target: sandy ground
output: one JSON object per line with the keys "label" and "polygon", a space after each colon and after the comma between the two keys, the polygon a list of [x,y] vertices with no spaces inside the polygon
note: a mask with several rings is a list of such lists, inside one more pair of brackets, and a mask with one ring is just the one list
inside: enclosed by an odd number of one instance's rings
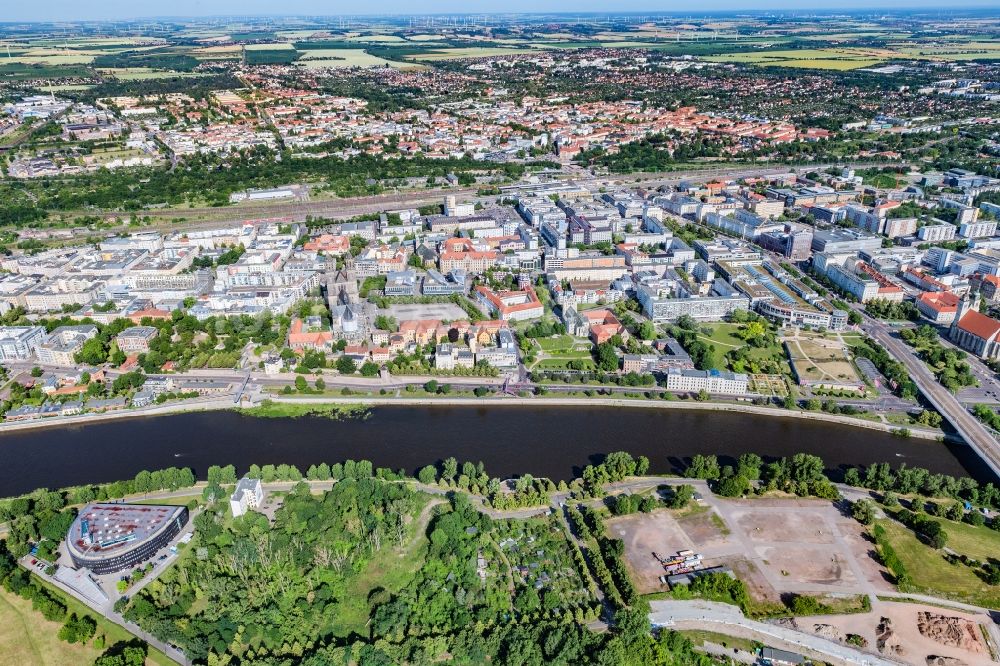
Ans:
{"label": "sandy ground", "polygon": [[[948,657],[959,660],[968,666],[994,664],[979,628],[980,624],[992,621],[987,616],[918,604],[887,602],[875,602],[872,613],[837,616],[820,616],[808,618],[796,618],[796,624],[800,630],[813,632],[831,638],[844,638],[848,634],[861,635],[872,649],[876,646],[876,627],[883,617],[889,618],[893,635],[890,644],[899,646],[902,651],[894,655],[887,654],[914,666],[927,666],[927,658],[933,656]],[[969,623],[967,635],[974,637],[968,649],[945,644],[922,634],[918,628],[918,615],[921,611],[952,618],[960,618]],[[833,631],[822,626],[832,627]]]}
{"label": "sandy ground", "polygon": [[606,522],[609,535],[622,539],[625,545],[625,560],[640,593],[658,591],[664,588],[658,579],[666,572],[653,553],[663,556],[671,555],[680,550],[690,549],[703,555],[705,566],[712,566],[728,561],[740,548],[720,527],[721,522],[713,510],[699,507],[698,511],[676,514],[664,508],[644,515],[640,513],[611,519]]}
{"label": "sandy ground", "polygon": [[[858,563],[860,558],[869,559],[862,537],[856,530],[843,528],[844,518],[832,504],[798,500],[727,501],[719,504],[719,509],[733,532],[731,539],[744,547],[740,554],[752,560],[763,578],[776,592],[841,593],[861,593],[871,589],[865,579],[869,572]],[[879,575],[875,564],[872,573]]]}

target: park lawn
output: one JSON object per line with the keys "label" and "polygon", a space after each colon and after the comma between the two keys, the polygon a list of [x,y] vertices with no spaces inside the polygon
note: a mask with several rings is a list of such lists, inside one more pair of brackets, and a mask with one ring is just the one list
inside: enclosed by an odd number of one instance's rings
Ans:
{"label": "park lawn", "polygon": [[62,625],[57,622],[48,621],[40,613],[33,610],[31,602],[4,590],[0,590],[0,652],[3,656],[4,663],[15,664],[31,664],[41,666],[61,666],[65,664],[90,664],[102,652],[89,645],[70,644],[57,638],[57,633]]}
{"label": "park lawn", "polygon": [[[887,537],[904,565],[912,581],[909,589],[913,591],[988,607],[996,607],[1000,602],[1000,587],[989,586],[974,573],[973,569],[961,564],[950,564],[941,553],[919,541],[913,533],[901,524],[889,519],[879,521],[885,530]],[[958,550],[952,543],[953,525],[948,521],[943,521],[949,540],[948,547]]]}
{"label": "park lawn", "polygon": [[[3,625],[0,629],[0,653],[3,663],[18,664],[89,664],[102,652],[88,646],[71,645],[59,640],[56,635],[61,624],[44,620],[41,614],[32,610],[30,602],[0,589],[0,621]],[[67,607],[69,613],[74,613],[78,616],[88,615],[97,621],[96,636],[105,635],[107,647],[119,642],[130,642],[136,637],[122,627],[107,620],[77,600],[37,577],[32,578],[57,596]],[[60,658],[49,661],[19,660],[12,657],[7,639],[9,627],[14,627],[18,645],[25,643],[36,646],[44,659],[50,655]],[[174,666],[175,662],[154,648],[149,647],[145,666]],[[45,648],[45,638],[49,634],[64,652],[58,652]],[[17,629],[18,617],[24,618],[23,631]],[[90,658],[73,659],[64,657],[73,654]],[[36,630],[42,639],[35,642]],[[79,652],[67,652],[70,650],[82,650]]]}
{"label": "park lawn", "polygon": [[[717,323],[699,326],[698,338],[704,342],[714,346],[715,350],[712,357],[712,365],[714,369],[724,370],[728,367],[724,357],[728,351],[746,346],[745,342],[737,336],[742,324]],[[772,356],[785,357],[784,351],[779,342],[767,347],[760,348],[748,347],[749,357],[755,360],[763,360]],[[786,374],[791,374],[785,361],[783,368]]]}
{"label": "park lawn", "polygon": [[564,350],[572,350],[574,346],[575,342],[571,335],[561,335],[547,338],[536,338],[535,340],[542,349],[547,352],[556,352]]}
{"label": "park lawn", "polygon": [[424,496],[427,500],[413,516],[413,520],[408,527],[407,541],[403,549],[399,550],[389,543],[385,543],[381,551],[375,554],[362,570],[347,582],[343,597],[336,606],[333,634],[344,637],[354,634],[369,636],[368,624],[372,609],[368,598],[374,590],[379,589],[393,596],[407,586],[424,563],[429,542],[426,533],[433,507],[443,503],[443,499]]}
{"label": "park lawn", "polygon": [[947,548],[984,562],[991,558],[1000,558],[1000,533],[985,526],[976,527],[965,523],[937,518],[941,522],[948,536]]}
{"label": "park lawn", "polygon": [[539,360],[535,367],[544,370],[566,370],[570,361],[583,361],[584,365],[584,370],[595,370],[596,367],[588,355],[587,357],[573,358],[548,358]]}

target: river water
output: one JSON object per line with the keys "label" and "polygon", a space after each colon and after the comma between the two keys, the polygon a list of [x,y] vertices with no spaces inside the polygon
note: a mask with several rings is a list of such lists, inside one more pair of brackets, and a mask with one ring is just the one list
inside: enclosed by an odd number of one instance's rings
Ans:
{"label": "river water", "polygon": [[821,455],[835,478],[843,467],[881,461],[927,468],[935,472],[989,479],[989,474],[970,448],[920,439],[902,439],[882,432],[823,422],[738,413],[632,408],[492,405],[487,407],[463,406],[377,407],[367,419],[335,421],[323,418],[269,419],[249,417],[233,412],[208,412],[102,422],[89,425],[16,432],[0,436],[0,497],[44,487],[53,488],[131,478],[139,471],[176,466],[192,467],[201,479],[209,465],[233,463],[241,473],[251,464],[290,463],[305,471],[309,464],[367,458],[377,465],[411,472],[452,455],[460,461],[483,461],[490,476],[506,477],[526,473],[560,480],[575,477],[587,463],[599,462],[605,453],[620,449],[650,458],[652,473],[678,472],[693,454],[718,454],[724,464],[744,452],[756,452],[768,459],[803,452]]}

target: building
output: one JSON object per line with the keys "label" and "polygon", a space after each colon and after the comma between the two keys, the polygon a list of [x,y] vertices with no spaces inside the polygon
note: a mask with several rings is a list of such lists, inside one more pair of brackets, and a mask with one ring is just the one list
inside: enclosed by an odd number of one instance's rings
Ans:
{"label": "building", "polygon": [[114,573],[133,569],[153,556],[179,534],[190,518],[186,506],[167,506],[109,503],[94,503],[83,508],[71,525],[66,540],[66,548],[75,567],[86,568],[99,575]]}
{"label": "building", "polygon": [[964,238],[978,238],[995,236],[998,224],[996,220],[987,221],[972,222],[961,224],[958,231],[958,235]]}
{"label": "building", "polygon": [[711,394],[732,395],[747,395],[749,379],[747,375],[715,370],[684,370],[677,368],[669,368],[666,373],[667,381],[666,388],[670,391],[690,393],[705,391]]}
{"label": "building", "polygon": [[150,349],[150,343],[158,335],[158,329],[151,326],[136,326],[123,330],[115,339],[119,350],[126,354],[133,353],[147,353]]}
{"label": "building", "polygon": [[804,657],[795,653],[779,649],[768,647],[762,647],[760,657],[762,663],[766,666],[799,666],[808,663]]}
{"label": "building", "polygon": [[36,350],[36,355],[39,362],[44,364],[71,366],[75,364],[74,356],[82,347],[86,341],[96,336],[98,332],[97,327],[93,325],[81,325],[77,326],[60,326],[55,329]]}
{"label": "building", "polygon": [[542,317],[544,313],[544,308],[533,288],[529,286],[517,291],[502,291],[496,292],[485,286],[478,286],[475,293],[477,300],[490,312],[494,314],[503,321],[517,321]]}
{"label": "building", "polygon": [[264,493],[260,479],[255,479],[244,477],[239,480],[233,493],[230,498],[230,507],[234,518],[245,515],[249,510],[255,510],[259,508],[263,502],[264,497]]}
{"label": "building", "polygon": [[707,321],[720,321],[737,310],[750,310],[750,299],[741,294],[734,292],[704,296],[693,296],[679,297],[674,295],[674,290],[666,286],[651,284],[639,286],[636,293],[637,298],[642,305],[644,314],[657,323],[675,321],[683,315],[688,315],[698,320]]}
{"label": "building", "polygon": [[46,328],[39,326],[13,326],[9,327],[0,327],[0,361],[25,360],[30,359],[37,349],[43,342],[46,336]]}
{"label": "building", "polygon": [[464,271],[460,270],[453,270],[445,275],[433,269],[428,269],[425,276],[422,281],[421,290],[423,295],[436,296],[458,294],[464,294],[466,290],[466,280]]}
{"label": "building", "polygon": [[415,271],[411,270],[389,272],[386,276],[386,283],[384,289],[384,295],[388,297],[401,296],[415,296],[417,292],[417,281]]}
{"label": "building", "polygon": [[1000,322],[978,312],[975,308],[975,301],[966,296],[959,302],[956,314],[949,331],[949,338],[962,349],[983,359],[991,359],[1000,358]]}
{"label": "building", "polygon": [[951,324],[956,316],[960,299],[957,295],[949,291],[922,292],[916,299],[916,306],[921,315],[936,324]]}
{"label": "building", "polygon": [[818,230],[813,233],[812,248],[815,252],[829,253],[840,253],[849,252],[872,251],[879,249],[882,245],[881,237],[857,230],[849,229],[835,228],[824,230]]}
{"label": "building", "polygon": [[927,225],[919,229],[917,235],[921,241],[930,242],[942,242],[954,240],[957,229],[954,224],[943,223],[937,224]]}

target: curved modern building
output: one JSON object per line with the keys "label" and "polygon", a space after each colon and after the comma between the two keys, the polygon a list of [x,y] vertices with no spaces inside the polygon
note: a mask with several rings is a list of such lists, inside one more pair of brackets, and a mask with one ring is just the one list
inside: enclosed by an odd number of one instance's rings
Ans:
{"label": "curved modern building", "polygon": [[152,556],[178,535],[189,520],[187,507],[109,503],[96,503],[85,506],[72,524],[67,535],[67,549],[76,568],[86,568],[99,575],[132,569]]}

